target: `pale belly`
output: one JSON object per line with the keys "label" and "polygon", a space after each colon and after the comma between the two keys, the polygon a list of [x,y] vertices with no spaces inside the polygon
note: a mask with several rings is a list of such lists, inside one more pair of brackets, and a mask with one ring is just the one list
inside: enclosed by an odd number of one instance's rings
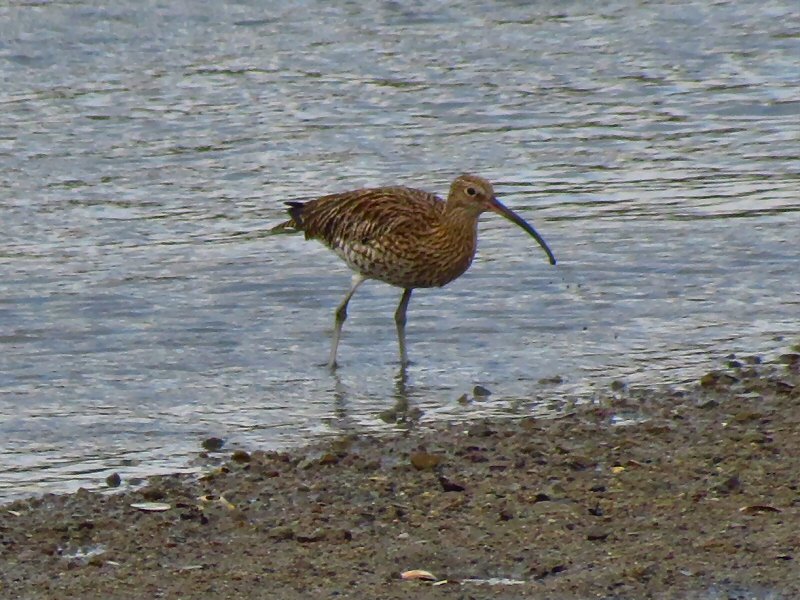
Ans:
{"label": "pale belly", "polygon": [[402,251],[381,250],[369,245],[353,243],[331,248],[353,271],[371,279],[376,279],[401,288],[415,288],[438,287],[445,285],[463,273],[471,264],[472,256],[458,256],[450,258],[428,256],[423,250],[406,249]]}

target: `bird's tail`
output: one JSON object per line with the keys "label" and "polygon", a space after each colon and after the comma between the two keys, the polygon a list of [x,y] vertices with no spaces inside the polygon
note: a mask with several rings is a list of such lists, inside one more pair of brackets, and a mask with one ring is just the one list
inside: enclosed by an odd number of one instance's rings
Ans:
{"label": "bird's tail", "polygon": [[301,231],[303,226],[302,217],[304,203],[300,202],[288,202],[286,203],[289,207],[288,212],[292,218],[275,226],[270,229],[270,234],[289,234]]}
{"label": "bird's tail", "polygon": [[270,234],[290,234],[295,233],[299,231],[294,220],[288,220],[277,225],[271,228],[269,231]]}

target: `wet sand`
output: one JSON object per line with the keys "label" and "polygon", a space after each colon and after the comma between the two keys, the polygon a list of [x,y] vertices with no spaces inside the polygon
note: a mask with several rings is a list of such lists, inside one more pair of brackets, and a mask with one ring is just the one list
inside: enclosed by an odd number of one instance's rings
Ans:
{"label": "wet sand", "polygon": [[[353,436],[290,452],[212,452],[205,475],[154,476],[144,487],[112,493],[80,492],[18,501],[0,508],[0,597],[9,599],[276,598],[445,598],[474,599],[563,598],[800,598],[800,357],[796,346],[771,365],[734,357],[725,369],[707,374],[692,390],[609,391],[606,397],[553,419],[524,418],[443,425],[385,437]],[[402,580],[401,573],[413,569],[429,570],[436,580]],[[165,503],[170,509],[152,513],[130,505],[145,502]],[[213,466],[215,455],[226,459]]]}

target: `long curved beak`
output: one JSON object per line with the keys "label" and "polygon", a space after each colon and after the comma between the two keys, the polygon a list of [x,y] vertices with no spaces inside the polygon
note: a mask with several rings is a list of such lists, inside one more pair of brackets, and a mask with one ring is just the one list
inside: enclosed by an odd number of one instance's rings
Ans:
{"label": "long curved beak", "polygon": [[533,237],[547,254],[551,265],[556,265],[556,259],[545,241],[534,228],[521,217],[513,211],[505,206],[494,196],[490,203],[490,210],[499,214],[520,227]]}

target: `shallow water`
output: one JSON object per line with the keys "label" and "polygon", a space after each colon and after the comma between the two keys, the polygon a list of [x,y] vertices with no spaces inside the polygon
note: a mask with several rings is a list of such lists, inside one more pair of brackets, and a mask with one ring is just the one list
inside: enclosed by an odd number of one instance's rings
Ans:
{"label": "shallow water", "polygon": [[[208,435],[227,437],[229,446],[279,447],[350,429],[390,429],[409,407],[422,409],[422,420],[555,410],[565,401],[605,391],[610,381],[683,383],[716,365],[728,352],[771,355],[800,326],[800,98],[800,16],[794,1],[751,3],[686,2],[678,6],[628,2],[543,4],[496,2],[490,12],[466,2],[381,3],[119,2],[105,8],[84,1],[0,4],[0,437],[0,498],[99,484],[110,471],[132,476],[185,467]],[[402,183],[444,193],[454,174],[474,171],[494,181],[500,198],[535,224],[560,260],[554,269],[526,234],[495,215],[482,218],[479,255],[468,274],[441,290],[417,290],[409,308],[408,340],[412,366],[400,377],[392,316],[400,291],[372,281],[352,301],[336,377],[319,367],[327,358],[333,310],[349,285],[349,273],[325,247],[294,237],[264,235],[283,215],[282,201],[368,185]],[[490,399],[464,405],[456,400],[478,383],[494,391]],[[559,375],[561,384],[539,382]]]}

